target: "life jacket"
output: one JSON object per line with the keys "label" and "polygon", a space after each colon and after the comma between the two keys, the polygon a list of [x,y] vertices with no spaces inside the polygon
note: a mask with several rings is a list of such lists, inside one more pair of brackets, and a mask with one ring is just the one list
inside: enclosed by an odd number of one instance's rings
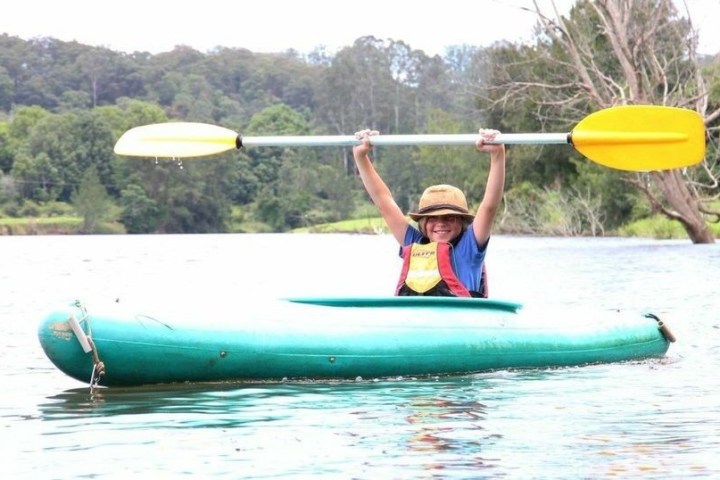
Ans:
{"label": "life jacket", "polygon": [[482,292],[470,292],[457,277],[453,267],[452,246],[444,242],[432,242],[427,244],[413,244],[403,247],[403,265],[396,289],[396,296],[428,296],[487,297],[487,282],[484,262],[482,273]]}

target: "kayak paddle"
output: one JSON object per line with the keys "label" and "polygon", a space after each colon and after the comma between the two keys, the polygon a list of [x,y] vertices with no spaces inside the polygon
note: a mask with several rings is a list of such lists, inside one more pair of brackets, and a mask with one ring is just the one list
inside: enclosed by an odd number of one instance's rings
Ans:
{"label": "kayak paddle", "polygon": [[[702,161],[705,155],[705,127],[701,116],[692,110],[673,107],[644,105],[631,105],[607,108],[588,115],[568,133],[498,134],[493,143],[501,144],[569,144],[590,160],[611,168],[632,171],[666,170],[693,165]],[[245,147],[355,146],[361,142],[352,135],[316,136],[271,136],[245,137],[227,128],[203,123],[183,122],[170,122],[136,127],[125,132],[117,142],[113,151],[119,155],[159,158],[185,158],[205,156]],[[478,134],[420,134],[416,135],[380,135],[371,137],[372,145],[475,145]]]}

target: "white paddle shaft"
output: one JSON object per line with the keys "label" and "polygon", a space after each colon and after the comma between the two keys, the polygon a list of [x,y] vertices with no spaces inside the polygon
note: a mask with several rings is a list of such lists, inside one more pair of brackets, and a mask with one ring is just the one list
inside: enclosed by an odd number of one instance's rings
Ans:
{"label": "white paddle shaft", "polygon": [[[361,144],[360,140],[351,135],[337,135],[333,136],[277,136],[239,137],[243,147],[276,147],[329,146],[352,146]],[[478,138],[478,134],[414,134],[412,135],[381,135],[371,136],[371,143],[376,146],[393,145],[474,145]],[[498,144],[569,144],[569,133],[522,133],[520,134],[498,134],[493,141],[487,143]]]}

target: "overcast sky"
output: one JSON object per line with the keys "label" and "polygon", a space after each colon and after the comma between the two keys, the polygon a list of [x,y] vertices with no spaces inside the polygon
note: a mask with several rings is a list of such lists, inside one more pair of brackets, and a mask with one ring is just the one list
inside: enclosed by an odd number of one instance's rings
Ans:
{"label": "overcast sky", "polygon": [[[404,41],[412,47],[430,54],[443,54],[446,46],[462,44],[487,46],[498,40],[522,41],[531,38],[535,15],[522,8],[532,7],[532,0],[446,0],[428,3],[415,0],[362,0],[354,2],[339,0],[201,0],[191,1],[147,0],[124,0],[113,2],[90,0],[7,0],[0,14],[0,32],[24,38],[50,37],[129,52],[144,51],[155,53],[172,50],[176,45],[188,45],[204,53],[218,46],[249,49],[254,52],[279,52],[292,48],[304,54],[322,45],[332,53],[353,43],[355,39],[367,35]],[[689,6],[691,19],[700,33],[700,53],[720,53],[720,0],[676,0],[683,13],[685,2]],[[556,0],[559,10],[565,13],[574,0]],[[539,0],[550,14],[550,0]]]}

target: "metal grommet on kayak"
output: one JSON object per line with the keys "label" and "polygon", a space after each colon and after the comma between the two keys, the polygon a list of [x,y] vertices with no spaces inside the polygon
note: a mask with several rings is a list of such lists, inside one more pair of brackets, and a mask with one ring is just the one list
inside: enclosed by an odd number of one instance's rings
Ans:
{"label": "metal grommet on kayak", "polygon": [[[92,335],[87,310],[78,299],[76,300],[74,306],[78,308],[82,314],[82,318],[78,321],[74,313],[71,313],[67,321],[85,353],[92,353],[93,359],[93,367],[90,382],[91,391],[93,391],[98,387],[100,379],[105,373],[105,365],[100,359],[97,349],[92,339]],[[82,323],[87,324],[87,334],[80,324]]]}

